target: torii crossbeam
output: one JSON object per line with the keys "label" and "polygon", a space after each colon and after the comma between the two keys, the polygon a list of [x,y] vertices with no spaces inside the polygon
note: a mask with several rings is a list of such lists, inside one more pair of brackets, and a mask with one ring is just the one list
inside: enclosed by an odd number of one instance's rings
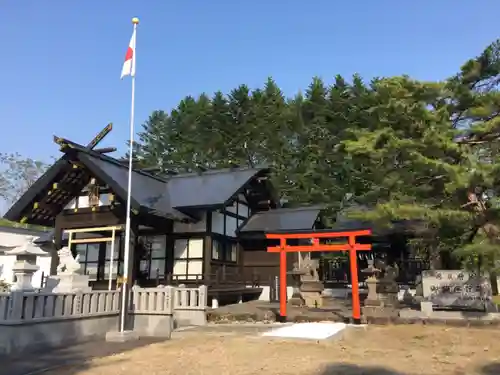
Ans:
{"label": "torii crossbeam", "polygon": [[[364,230],[340,231],[325,230],[319,231],[312,230],[293,233],[267,233],[265,238],[273,240],[279,240],[279,246],[271,246],[267,248],[268,252],[280,253],[280,288],[279,292],[280,308],[280,319],[285,322],[287,313],[286,308],[287,270],[286,261],[287,263],[286,255],[290,252],[318,252],[341,251],[349,251],[349,257],[352,291],[352,315],[354,324],[359,324],[361,320],[361,313],[358,280],[357,251],[370,251],[373,247],[369,244],[362,244],[356,243],[357,237],[364,236],[370,236],[372,233],[370,229]],[[320,239],[332,239],[335,238],[347,238],[347,243],[343,244],[320,244]],[[300,239],[306,239],[312,242],[308,245],[288,245],[286,240],[297,240]]]}

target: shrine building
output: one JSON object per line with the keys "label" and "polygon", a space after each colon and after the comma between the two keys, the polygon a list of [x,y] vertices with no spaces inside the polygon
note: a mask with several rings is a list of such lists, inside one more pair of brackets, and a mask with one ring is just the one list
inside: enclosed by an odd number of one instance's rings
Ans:
{"label": "shrine building", "polygon": [[[266,168],[233,168],[179,174],[171,173],[155,174],[151,171],[134,169],[131,199],[132,216],[131,221],[132,283],[144,286],[152,286],[169,283],[190,285],[207,284],[210,294],[234,296],[245,299],[257,298],[279,272],[279,256],[266,251],[265,232],[271,230],[296,230],[322,227],[321,207],[281,208],[278,195],[269,178],[270,170]],[[115,288],[123,270],[128,167],[126,163],[108,155],[109,149],[95,149],[96,141],[85,147],[65,139],[54,137],[63,155],[48,169],[10,209],[4,217],[11,221],[53,228],[50,238],[56,250],[68,245],[81,264],[84,273],[89,276],[94,289]],[[56,272],[57,256],[52,256],[51,274]],[[293,267],[296,255],[290,254],[289,268]]]}
{"label": "shrine building", "polygon": [[[279,254],[267,252],[266,232],[294,232],[325,228],[321,205],[290,208],[282,207],[278,193],[271,184],[269,168],[241,168],[236,166],[231,168],[181,174],[141,169],[133,169],[131,201],[131,248],[132,283],[146,287],[164,284],[208,285],[209,294],[223,300],[266,298],[279,273]],[[111,129],[110,124],[86,146],[62,138],[54,137],[63,154],[29,189],[10,209],[4,217],[11,221],[53,228],[51,234],[39,239],[41,243],[53,242],[55,251],[67,245],[78,259],[85,274],[89,276],[94,289],[114,289],[121,278],[123,270],[128,169],[128,163],[108,155],[114,148],[95,148]],[[406,234],[402,229],[365,238],[366,243],[373,243],[372,257],[382,253],[399,262],[411,262],[401,270],[403,284],[411,281],[423,270],[420,264],[407,259]],[[322,260],[320,270],[321,280],[331,287],[347,285],[349,278],[348,260],[335,258]],[[342,231],[359,228],[359,223],[339,218],[333,229]],[[297,254],[289,253],[286,270],[291,271],[298,259]],[[360,271],[367,265],[366,254],[360,253],[358,259]],[[55,275],[58,258],[54,251],[50,271]],[[361,282],[366,275],[359,274]]]}

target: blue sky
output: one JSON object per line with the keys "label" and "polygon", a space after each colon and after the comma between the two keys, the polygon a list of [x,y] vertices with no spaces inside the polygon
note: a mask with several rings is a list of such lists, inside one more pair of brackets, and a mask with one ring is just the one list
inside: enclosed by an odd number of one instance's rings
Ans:
{"label": "blue sky", "polygon": [[481,52],[484,47],[499,36],[498,18],[500,2],[489,0],[434,0],[404,1],[398,0],[304,1],[170,0],[116,1],[2,0],[0,31],[2,36],[0,110],[1,125],[0,152],[17,152],[30,157],[45,160],[59,153],[52,139],[54,134],[85,144],[108,122],[114,122],[114,129],[102,146],[115,145],[124,153],[127,136],[130,104],[130,79],[119,80],[122,63],[132,30],[131,17],[140,17],[137,41],[136,129],[154,109],[170,110],[185,96],[220,90],[226,92],[243,82],[254,88],[260,86],[271,75],[288,96],[307,86],[315,74],[328,82],[337,74],[349,76],[356,72],[365,77],[396,75],[405,73],[419,79],[440,80],[454,73],[465,60]]}

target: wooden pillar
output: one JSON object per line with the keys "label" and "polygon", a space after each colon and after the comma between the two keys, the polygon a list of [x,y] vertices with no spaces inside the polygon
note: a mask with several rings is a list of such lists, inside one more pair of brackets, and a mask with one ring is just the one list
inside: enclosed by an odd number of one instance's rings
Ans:
{"label": "wooden pillar", "polygon": [[243,266],[244,264],[244,250],[238,239],[238,241],[236,246],[237,250],[237,267],[239,274],[244,282],[248,284],[251,281],[253,284],[253,276],[255,275],[252,275],[252,280],[248,280],[248,278],[244,271],[245,271]]}
{"label": "wooden pillar", "polygon": [[203,279],[205,284],[208,283],[211,278],[212,268],[211,270],[212,250],[212,240],[211,235],[207,234],[204,239],[203,248]]}
{"label": "wooden pillar", "polygon": [[203,279],[205,283],[208,287],[212,278],[212,249],[213,243],[212,236],[212,212],[206,212],[205,221],[206,228],[205,229],[206,234],[204,239],[203,258]]}
{"label": "wooden pillar", "polygon": [[[166,260],[165,273],[166,277],[170,276],[173,274],[174,258],[174,248],[175,244],[174,227],[173,221],[171,221],[168,230],[166,234]],[[168,284],[172,280],[168,279],[167,279]]]}
{"label": "wooden pillar", "polygon": [[59,258],[56,252],[62,248],[63,231],[61,225],[61,218],[58,214],[55,219],[55,223],[53,235],[54,235],[54,243],[51,249],[51,258],[50,271],[50,275],[55,275],[57,272],[57,268],[59,264]]}
{"label": "wooden pillar", "polygon": [[134,284],[137,277],[137,271],[139,270],[140,260],[136,255],[137,253],[136,248],[138,244],[139,226],[137,220],[133,217],[131,218],[130,243],[130,250],[129,265],[130,275],[125,275],[129,278],[127,280],[130,288]]}

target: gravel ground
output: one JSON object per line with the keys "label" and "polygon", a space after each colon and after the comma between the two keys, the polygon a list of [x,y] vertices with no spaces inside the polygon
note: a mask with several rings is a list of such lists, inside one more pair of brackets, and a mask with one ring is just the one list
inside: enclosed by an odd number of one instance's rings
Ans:
{"label": "gravel ground", "polygon": [[341,338],[319,341],[262,338],[259,334],[271,326],[249,325],[212,325],[198,329],[175,332],[172,340],[151,344],[115,354],[91,359],[79,365],[61,367],[47,372],[54,375],[164,375],[168,374],[199,375],[245,375],[249,374],[340,375],[449,375],[496,375],[500,374],[500,346],[498,342],[500,331],[495,330],[416,325],[380,326],[369,326],[365,329],[359,328],[349,328]]}

